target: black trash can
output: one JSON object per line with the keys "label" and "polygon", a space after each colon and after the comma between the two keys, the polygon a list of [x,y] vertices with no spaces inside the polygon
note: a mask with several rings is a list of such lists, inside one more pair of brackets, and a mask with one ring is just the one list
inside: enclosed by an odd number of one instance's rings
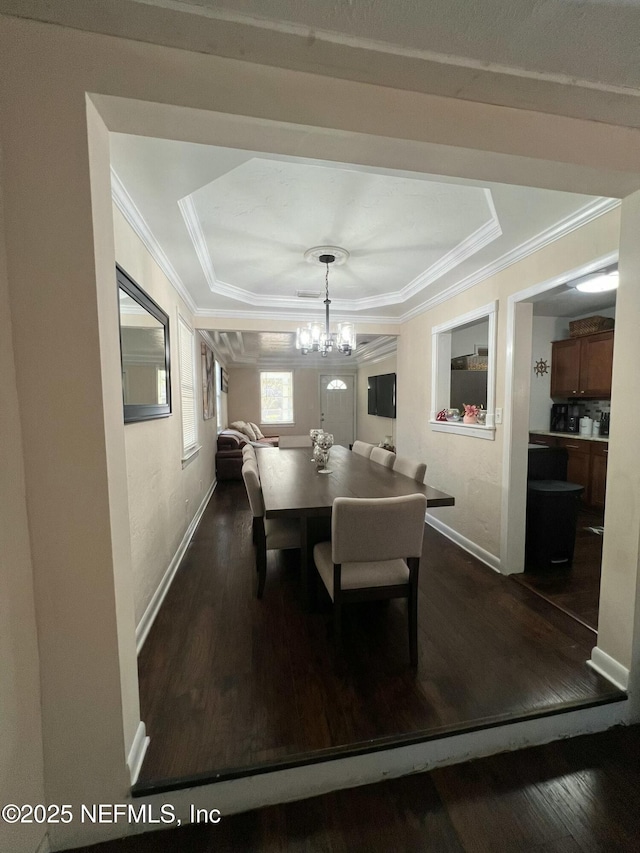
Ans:
{"label": "black trash can", "polygon": [[526,550],[525,569],[543,569],[566,568],[572,565],[575,541],[577,518],[581,494],[585,491],[583,486],[559,480],[529,480],[527,498]]}

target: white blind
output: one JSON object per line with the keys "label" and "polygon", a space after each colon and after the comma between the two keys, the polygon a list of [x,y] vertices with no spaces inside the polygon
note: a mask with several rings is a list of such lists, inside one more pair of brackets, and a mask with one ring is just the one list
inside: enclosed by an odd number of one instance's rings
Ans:
{"label": "white blind", "polygon": [[197,444],[196,393],[194,345],[194,332],[186,323],[180,315],[179,319],[180,391],[181,401],[183,446],[183,452],[188,452]]}

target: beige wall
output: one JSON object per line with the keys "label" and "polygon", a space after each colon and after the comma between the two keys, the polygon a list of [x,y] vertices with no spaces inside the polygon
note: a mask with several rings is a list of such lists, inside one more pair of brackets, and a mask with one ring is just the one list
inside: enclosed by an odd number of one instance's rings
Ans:
{"label": "beige wall", "polygon": [[[294,424],[289,426],[282,425],[268,426],[261,425],[262,432],[266,435],[307,435],[309,430],[320,426],[319,376],[323,373],[331,373],[331,371],[294,367]],[[241,420],[254,422],[260,426],[260,389],[259,370],[255,368],[229,368],[228,423]]]}
{"label": "beige wall", "polygon": [[134,585],[136,625],[138,624],[172,559],[192,519],[215,478],[216,418],[203,420],[200,394],[201,382],[200,337],[196,331],[196,358],[198,398],[198,440],[202,449],[183,469],[177,322],[178,310],[188,322],[193,323],[190,311],[118,209],[113,206],[116,260],[146,293],[168,314],[170,325],[172,413],[170,417],[124,425],[129,502],[132,568]]}
{"label": "beige wall", "polygon": [[497,425],[495,442],[456,434],[432,432],[428,424],[431,396],[431,331],[433,327],[498,299],[496,407],[504,407],[506,348],[506,300],[509,295],[544,281],[618,249],[620,212],[616,209],[495,275],[489,279],[412,320],[403,326],[398,347],[398,408],[397,441],[402,453],[428,462],[429,484],[455,495],[456,507],[433,511],[434,515],[461,535],[496,557],[500,557],[503,427]]}
{"label": "beige wall", "polygon": [[[15,360],[40,657],[45,788],[49,802],[123,802],[130,795],[125,759],[137,717],[132,695],[137,684],[131,601],[127,472],[119,393],[118,337],[113,288],[114,254],[106,122],[110,129],[313,157],[603,194],[626,194],[640,185],[640,134],[633,130],[320,77],[0,17],[3,180],[7,215],[5,229]],[[420,454],[461,502],[451,515],[452,524],[466,525],[465,510],[476,504],[483,523],[472,534],[492,547],[497,513],[483,511],[484,503],[494,506],[499,441],[473,454],[481,442],[427,433],[419,422],[428,412],[429,325],[508,289],[539,281],[566,262],[564,240],[550,261],[549,249],[522,262],[504,285],[504,273],[464,296],[409,323],[398,354],[399,394],[402,410],[397,439],[403,452]],[[79,845],[129,831],[121,826],[74,825],[50,827],[56,847]],[[266,776],[223,785],[230,811],[271,796],[273,782]],[[628,594],[602,613],[616,624],[616,646],[627,654],[634,611]],[[612,422],[611,449],[616,448],[616,471],[633,473],[630,496],[637,494],[638,454]],[[12,653],[28,681],[12,692],[27,715],[33,691],[34,648],[29,643]],[[635,352],[637,312],[618,319],[616,337],[623,353]],[[2,498],[24,532],[24,505],[15,480],[2,486]],[[616,360],[613,385],[623,400],[636,397],[636,377]],[[588,241],[572,234],[569,257],[592,257],[603,243],[609,252],[616,239]],[[296,796],[312,789],[318,768],[304,768],[296,776]],[[19,617],[24,613],[25,579],[21,577],[9,603]],[[631,287],[640,265],[628,239],[626,271]],[[331,785],[350,766],[347,760],[338,767],[325,765],[324,785]],[[637,566],[638,540],[626,540],[624,559]],[[368,777],[385,772],[387,758],[380,752]],[[640,213],[629,209],[629,235],[640,229]],[[585,716],[577,712],[566,725],[569,731],[581,730]],[[15,418],[9,429],[10,447],[18,452]],[[621,526],[629,517],[624,500],[619,501]],[[461,464],[456,457],[465,440],[470,448]],[[498,371],[498,401],[503,397],[504,376]],[[499,352],[506,351],[501,320]],[[506,732],[493,748],[510,744]],[[242,327],[236,318],[226,318],[230,328]]]}
{"label": "beige wall", "polygon": [[[368,376],[397,372],[397,359],[395,355],[373,364],[366,364],[359,368],[357,376],[357,401],[356,424],[356,439],[378,445],[386,435],[392,435],[395,442],[396,434],[396,420],[368,415],[367,386]],[[402,452],[398,447],[398,453]]]}
{"label": "beige wall", "polygon": [[[2,803],[36,803],[44,801],[44,777],[40,704],[39,666],[31,557],[29,541],[21,438],[5,253],[3,204],[0,185],[0,400],[0,546],[0,657],[2,669],[0,680],[0,799]],[[0,820],[0,850],[28,853],[35,850],[46,830],[42,825],[12,825]]]}

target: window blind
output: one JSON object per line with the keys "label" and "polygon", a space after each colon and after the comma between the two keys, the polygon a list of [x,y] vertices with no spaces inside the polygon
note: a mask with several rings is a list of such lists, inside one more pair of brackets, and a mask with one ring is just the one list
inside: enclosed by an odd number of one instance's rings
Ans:
{"label": "window blind", "polygon": [[194,332],[179,315],[179,344],[180,366],[180,389],[182,420],[183,452],[187,452],[194,448],[197,442],[196,394],[194,345]]}

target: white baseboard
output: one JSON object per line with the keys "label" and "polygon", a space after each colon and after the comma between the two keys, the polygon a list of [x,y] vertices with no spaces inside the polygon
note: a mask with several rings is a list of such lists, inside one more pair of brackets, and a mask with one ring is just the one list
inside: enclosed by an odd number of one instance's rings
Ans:
{"label": "white baseboard", "polygon": [[629,675],[629,669],[625,667],[597,646],[592,649],[591,659],[586,662],[590,667],[601,675],[621,690],[628,691]]}
{"label": "white baseboard", "polygon": [[136,783],[150,739],[146,734],[146,728],[144,723],[140,720],[129,754],[127,760],[127,765],[129,769],[131,781],[131,785]]}
{"label": "white baseboard", "polygon": [[500,558],[487,551],[446,524],[427,511],[425,519],[426,523],[432,527],[459,546],[495,571],[500,573]]}
{"label": "white baseboard", "polygon": [[173,580],[199,522],[217,484],[214,480],[204,497],[198,509],[185,533],[181,542],[136,628],[136,644],[137,654],[139,654]]}

